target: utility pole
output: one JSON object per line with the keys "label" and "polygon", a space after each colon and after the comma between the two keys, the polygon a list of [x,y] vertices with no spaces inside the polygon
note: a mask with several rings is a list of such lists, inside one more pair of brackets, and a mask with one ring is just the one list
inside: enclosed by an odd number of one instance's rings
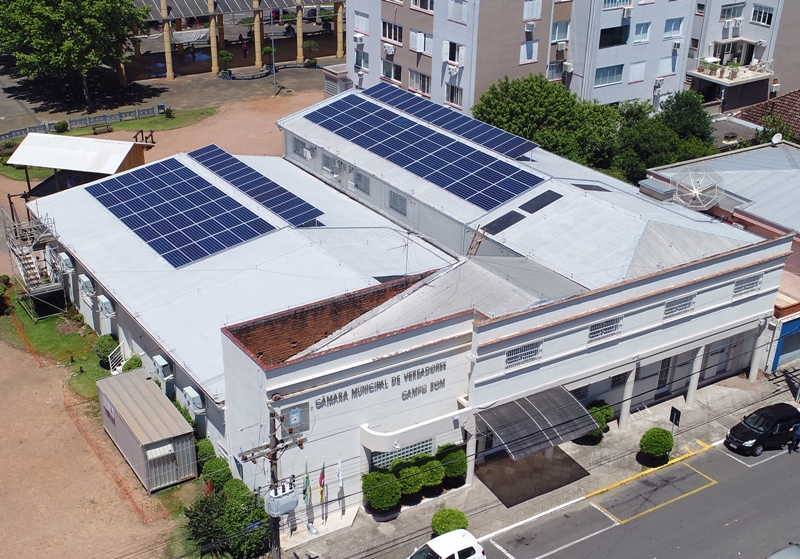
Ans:
{"label": "utility pole", "polygon": [[[270,462],[270,491],[277,493],[278,481],[278,468],[277,451],[278,443],[276,417],[277,415],[276,411],[270,405],[270,447],[269,445],[270,452],[267,456]],[[280,532],[280,516],[272,517],[272,526],[271,531],[273,544],[272,548],[274,559],[281,559]]]}

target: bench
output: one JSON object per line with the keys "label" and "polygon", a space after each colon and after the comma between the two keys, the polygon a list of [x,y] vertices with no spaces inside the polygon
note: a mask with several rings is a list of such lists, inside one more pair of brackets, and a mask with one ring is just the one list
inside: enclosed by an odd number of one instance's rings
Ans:
{"label": "bench", "polygon": [[102,133],[108,133],[113,132],[113,127],[109,124],[102,124],[98,124],[92,125],[93,134],[96,135]]}

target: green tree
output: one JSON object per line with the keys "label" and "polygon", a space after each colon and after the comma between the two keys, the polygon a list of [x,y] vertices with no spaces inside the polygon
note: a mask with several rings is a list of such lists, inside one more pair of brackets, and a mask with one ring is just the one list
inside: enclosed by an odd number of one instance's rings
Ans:
{"label": "green tree", "polygon": [[614,416],[613,408],[603,400],[595,400],[588,404],[587,409],[598,424],[598,428],[589,433],[590,436],[597,438],[601,438],[606,430],[608,423]]}
{"label": "green tree", "polygon": [[4,0],[0,5],[0,52],[13,54],[18,70],[25,76],[38,76],[66,77],[80,83],[88,107],[91,103],[86,77],[91,70],[106,64],[116,69],[129,61],[128,56],[136,28],[144,29],[149,8],[138,8],[129,0]]}
{"label": "green tree", "polygon": [[634,184],[646,177],[646,168],[669,164],[677,161],[676,155],[680,139],[677,134],[656,118],[647,118],[622,127],[619,132],[618,139],[618,148],[613,160],[613,166],[624,174],[628,181]]}
{"label": "green tree", "polygon": [[626,100],[619,103],[617,110],[625,124],[631,124],[651,117],[654,111],[654,106],[649,102],[636,99],[632,100]]}
{"label": "green tree", "polygon": [[769,113],[762,116],[762,121],[763,129],[757,132],[753,140],[753,145],[765,144],[771,142],[772,137],[777,133],[781,134],[785,140],[792,141],[797,139],[793,129],[783,118],[780,114]]}
{"label": "green tree", "polygon": [[270,526],[269,517],[264,507],[263,499],[256,498],[253,494],[241,480],[230,480],[225,486],[226,501],[223,514],[219,521],[219,525],[225,537],[229,551],[235,557],[248,558],[257,556],[265,549],[267,541],[270,535]]}
{"label": "green tree", "polygon": [[277,53],[277,49],[270,46],[265,46],[262,50],[262,55],[269,56],[270,58],[270,65],[274,67],[274,58]]}
{"label": "green tree", "polygon": [[688,90],[675,93],[663,101],[660,106],[661,110],[657,117],[664,125],[676,133],[681,140],[693,137],[710,144],[713,140],[713,129],[710,116],[703,107],[703,97],[694,91]]}
{"label": "green tree", "polygon": [[232,53],[226,50],[220,50],[218,54],[219,58],[224,64],[224,70],[227,70],[228,64],[229,62],[233,61],[234,57]]}
{"label": "green tree", "polygon": [[225,541],[219,538],[223,533],[220,521],[224,513],[227,499],[223,493],[211,493],[198,497],[190,507],[184,510],[187,521],[187,530],[191,541],[201,549],[201,555],[210,555],[216,557],[224,556]]}

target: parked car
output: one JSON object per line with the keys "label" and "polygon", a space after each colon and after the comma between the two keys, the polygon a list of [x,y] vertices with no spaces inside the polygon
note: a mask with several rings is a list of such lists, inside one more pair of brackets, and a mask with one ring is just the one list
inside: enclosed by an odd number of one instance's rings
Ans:
{"label": "parked car", "polygon": [[800,410],[792,404],[784,403],[779,403],[759,409],[744,417],[743,421],[732,428],[728,431],[725,441],[726,446],[736,451],[755,456],[760,456],[765,448],[778,448],[787,443],[790,437],[789,431],[792,425],[800,422]]}
{"label": "parked car", "polygon": [[316,22],[317,12],[316,8],[312,8],[305,11],[304,18],[303,18],[305,22]]}
{"label": "parked car", "polygon": [[800,544],[794,543],[790,543],[787,547],[780,550],[774,553],[767,557],[767,559],[800,559]]}
{"label": "parked car", "polygon": [[416,549],[408,559],[465,559],[471,557],[478,559],[485,557],[485,551],[472,534],[465,530],[459,529],[439,536],[431,540],[421,547]]}

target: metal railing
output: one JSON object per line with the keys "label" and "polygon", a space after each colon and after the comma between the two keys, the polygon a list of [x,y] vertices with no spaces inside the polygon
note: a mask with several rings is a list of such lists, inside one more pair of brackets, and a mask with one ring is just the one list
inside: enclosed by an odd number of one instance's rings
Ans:
{"label": "metal railing", "polygon": [[[69,129],[88,127],[99,124],[109,124],[124,121],[156,116],[157,112],[155,107],[144,109],[135,109],[127,111],[122,111],[100,115],[83,117],[74,119],[68,119]],[[0,135],[0,141],[12,140],[18,138],[24,137],[31,133],[50,133],[55,132],[56,122],[48,122],[42,124],[9,131]]]}
{"label": "metal railing", "polygon": [[719,64],[701,59],[690,59],[690,66],[688,71],[700,74],[704,74],[710,77],[733,82],[738,81],[749,81],[753,79],[760,79],[774,74],[772,60],[766,61],[761,61],[747,65],[735,66],[728,66]]}

